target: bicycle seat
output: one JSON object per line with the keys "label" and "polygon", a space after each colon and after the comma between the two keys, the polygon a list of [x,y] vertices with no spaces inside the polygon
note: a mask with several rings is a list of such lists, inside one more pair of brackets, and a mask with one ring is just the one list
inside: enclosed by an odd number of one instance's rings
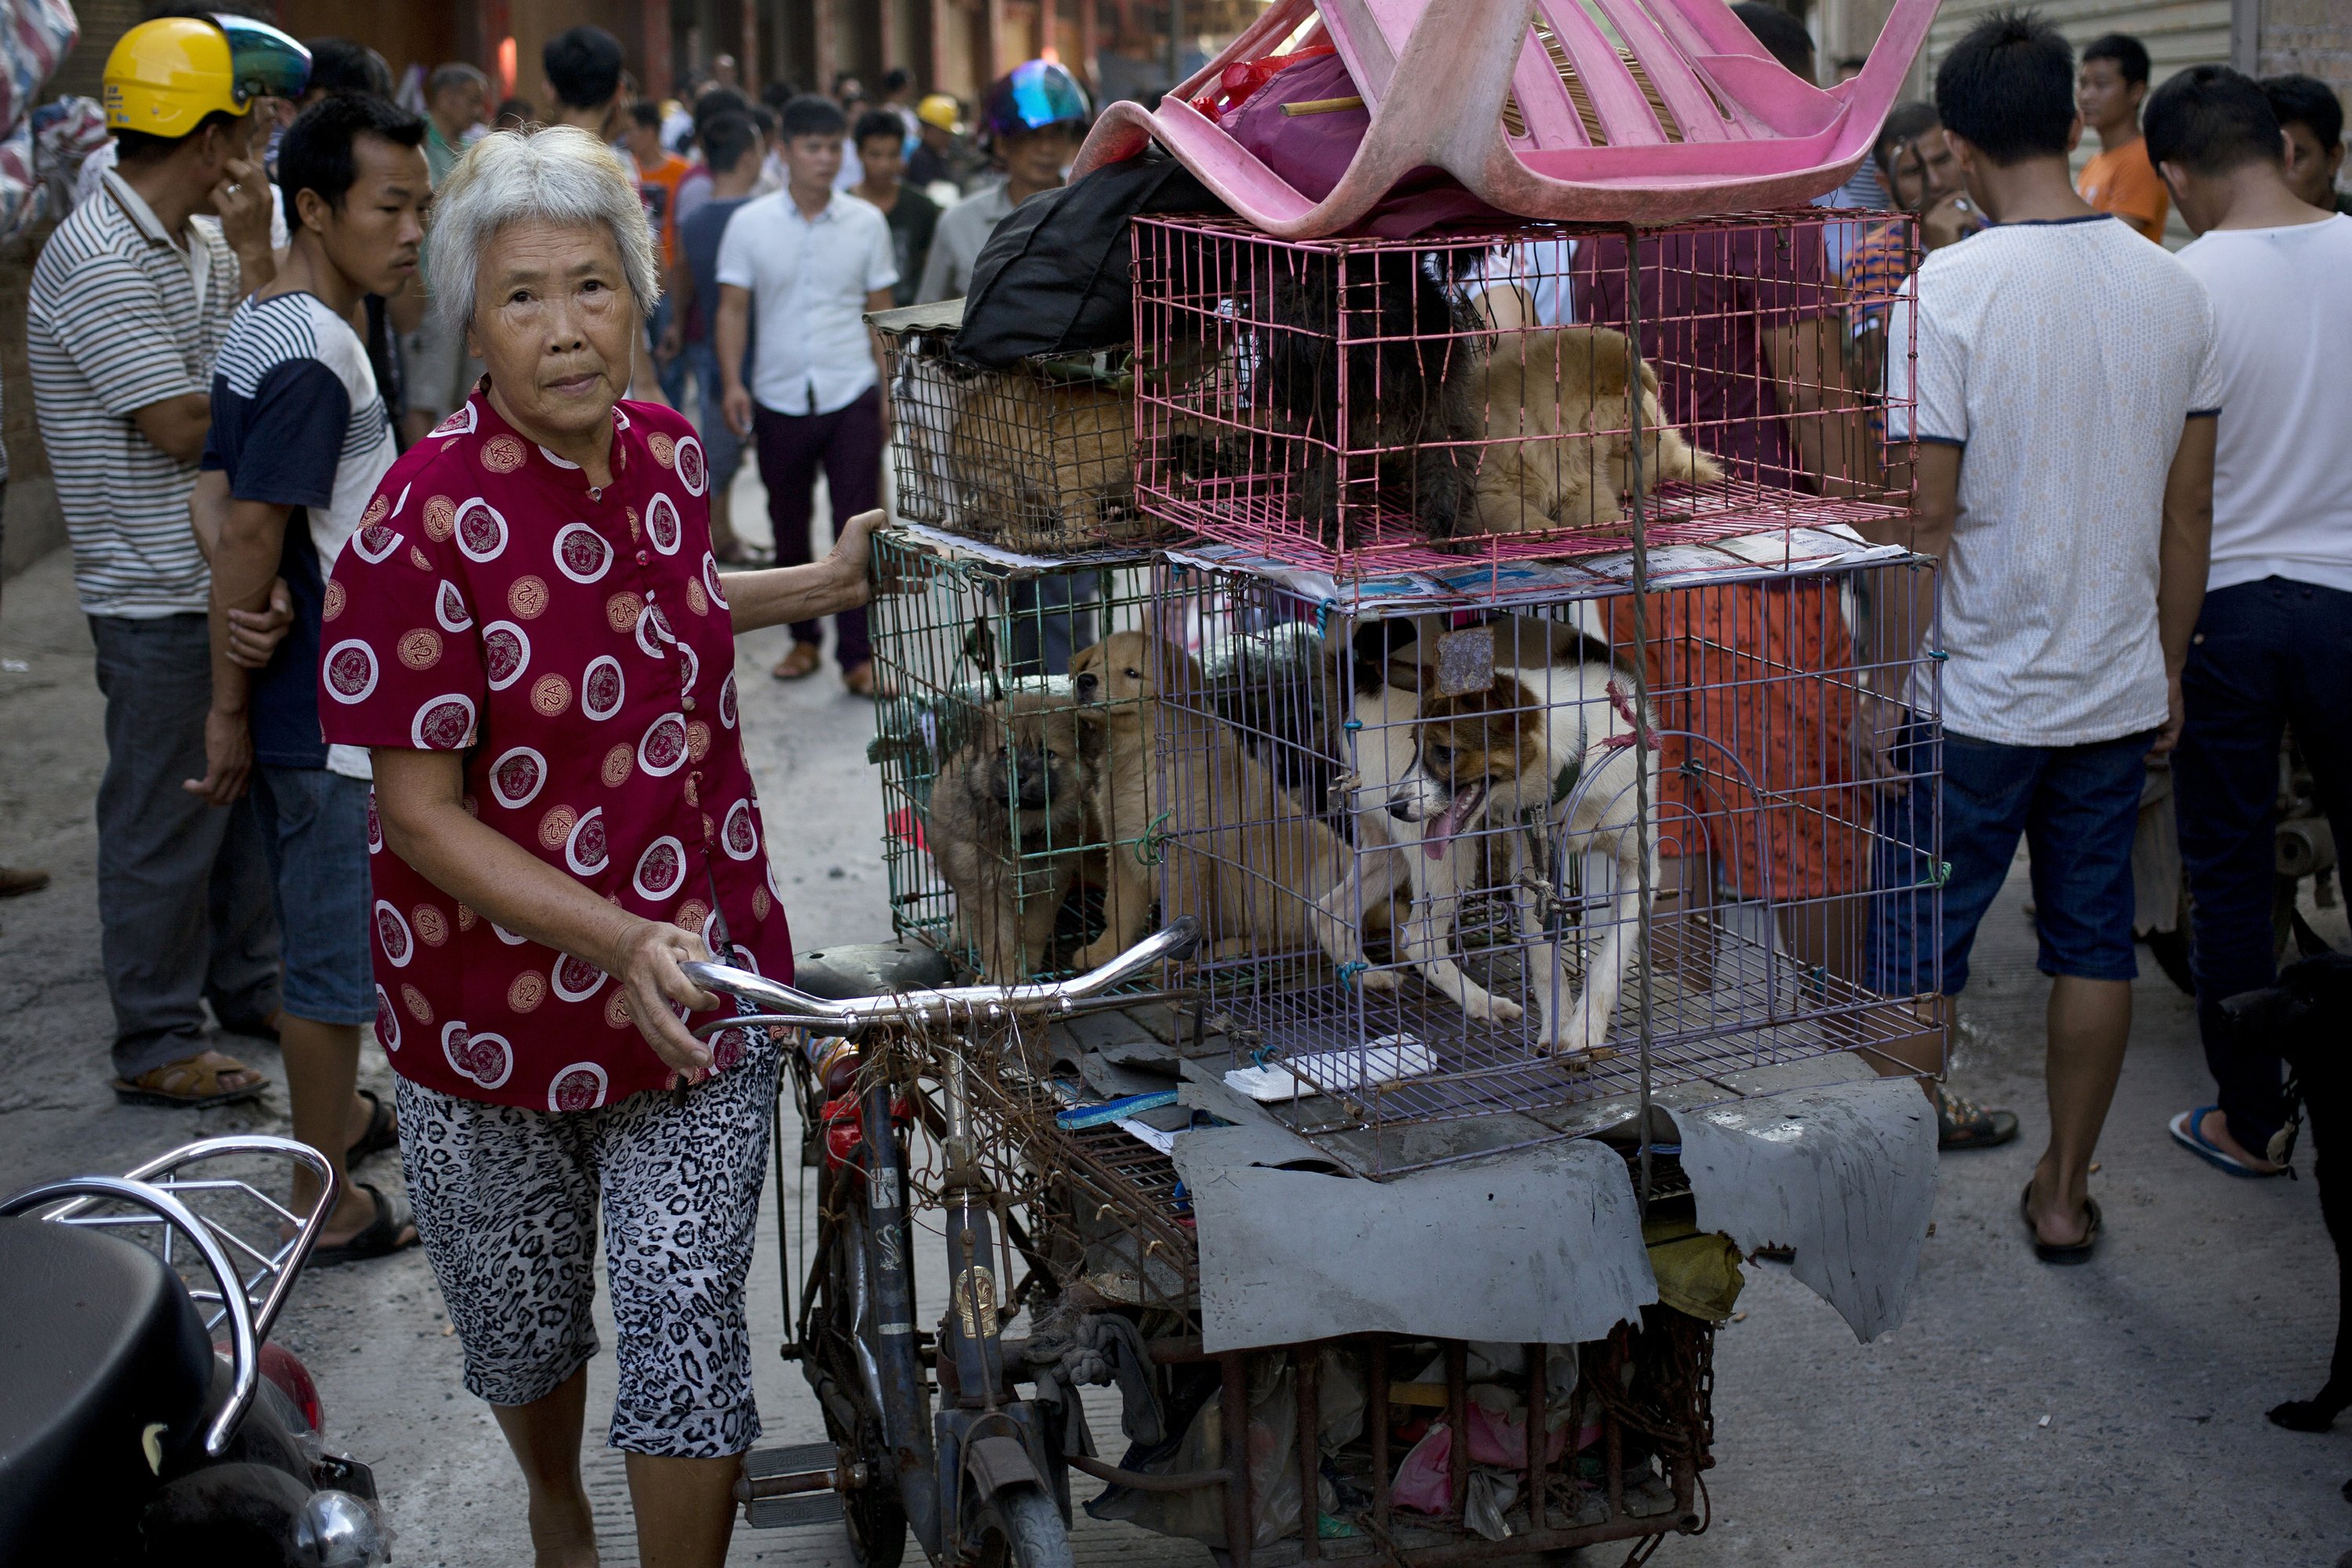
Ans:
{"label": "bicycle seat", "polygon": [[141,1495],[154,1482],[145,1445],[151,1426],[164,1461],[199,1439],[215,1358],[209,1336],[181,1280],[152,1252],[96,1230],[21,1216],[0,1219],[0,1380],[8,1393],[0,1402],[0,1562],[24,1561],[56,1531],[87,1530],[93,1510]]}
{"label": "bicycle seat", "polygon": [[954,972],[946,957],[931,947],[900,941],[893,943],[841,944],[795,956],[793,987],[827,1001],[845,1001],[939,987],[951,984]]}
{"label": "bicycle seat", "polygon": [[[1861,75],[1828,89],[1780,67],[1721,0],[1277,0],[1223,52],[1150,111],[1131,100],[1111,104],[1099,118],[1075,163],[1074,176],[1136,156],[1157,139],[1243,218],[1277,238],[1309,239],[1348,231],[1414,171],[1441,168],[1490,206],[1531,219],[1663,223],[1724,212],[1801,204],[1843,184],[1864,157],[1925,38],[1937,0],[1897,0]],[[1335,47],[1362,100],[1326,100],[1297,109],[1361,117],[1361,140],[1334,186],[1316,195],[1297,188],[1219,124],[1250,93],[1280,78],[1265,68],[1288,39],[1290,55]]]}

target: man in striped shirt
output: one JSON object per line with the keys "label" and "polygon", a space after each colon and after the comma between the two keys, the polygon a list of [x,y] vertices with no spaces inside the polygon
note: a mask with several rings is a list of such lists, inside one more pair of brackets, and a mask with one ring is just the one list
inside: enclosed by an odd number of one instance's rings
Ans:
{"label": "man in striped shirt", "polygon": [[274,275],[268,222],[274,205],[255,142],[266,126],[236,89],[228,38],[211,22],[173,17],[132,28],[108,60],[104,89],[119,145],[119,163],[49,238],[35,268],[26,311],[27,350],[38,422],[73,547],[78,592],[95,640],[110,757],[98,796],[101,954],[116,1017],[115,1089],[127,1101],[202,1107],[253,1098],[267,1085],[260,1075],[204,1044],[204,1001],[227,1030],[267,1035],[278,1005],[278,942],[262,847],[249,805],[212,806],[184,784],[203,775],[210,684],[206,568],[190,531],[189,499],[208,430],[210,373],[238,301]]}

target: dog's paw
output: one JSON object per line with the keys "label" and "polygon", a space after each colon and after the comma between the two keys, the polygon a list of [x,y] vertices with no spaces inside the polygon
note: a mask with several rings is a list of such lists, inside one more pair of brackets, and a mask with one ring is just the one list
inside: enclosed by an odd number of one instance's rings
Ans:
{"label": "dog's paw", "polygon": [[2290,1430],[2307,1433],[2326,1432],[2332,1428],[2337,1409],[2317,1400],[2284,1402],[2267,1412],[2270,1422]]}
{"label": "dog's paw", "polygon": [[1393,971],[1379,969],[1365,969],[1354,976],[1358,984],[1366,990],[1386,992],[1397,990],[1401,982]]}
{"label": "dog's paw", "polygon": [[1507,1024],[1520,1021],[1524,1016],[1524,1010],[1519,1005],[1479,990],[1465,990],[1462,1005],[1463,1010],[1468,1017]]}
{"label": "dog's paw", "polygon": [[1081,972],[1092,970],[1118,957],[1125,950],[1114,941],[1107,939],[1087,945],[1072,955],[1073,966]]}

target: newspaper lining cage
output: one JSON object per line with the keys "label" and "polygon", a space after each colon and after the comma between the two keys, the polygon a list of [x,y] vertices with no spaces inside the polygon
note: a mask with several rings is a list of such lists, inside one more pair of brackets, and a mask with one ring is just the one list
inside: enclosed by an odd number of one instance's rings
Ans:
{"label": "newspaper lining cage", "polygon": [[901,518],[1023,551],[1055,552],[1140,544],[1166,532],[1165,526],[1137,510],[1133,482],[1134,380],[1126,350],[1030,358],[1013,370],[991,370],[959,359],[953,349],[964,303],[960,300],[877,313],[869,321],[884,346],[898,439],[893,445],[897,510]]}
{"label": "newspaper lining cage", "polygon": [[1931,575],[1920,559],[1839,532],[1809,531],[1686,549],[1654,574],[1641,666],[1622,558],[1519,571],[1521,598],[1476,606],[1458,595],[1334,604],[1255,572],[1190,570],[1150,649],[1163,914],[1199,914],[1211,935],[1192,976],[1219,997],[1209,1015],[1231,1044],[1239,1086],[1307,1135],[1370,1133],[1379,1170],[1426,1163],[1414,1125],[1509,1114],[1528,1119],[1520,1142],[1560,1135],[1550,1122],[1579,1100],[1703,1083],[1738,1070],[1848,1049],[1900,1072],[1899,1048],[1920,1033],[1913,998],[1939,990],[1937,684]]}
{"label": "newspaper lining cage", "polygon": [[1148,823],[1103,819],[1096,807],[1103,727],[1118,710],[1076,701],[1070,676],[1072,654],[1150,616],[1154,572],[1149,557],[1109,551],[1071,560],[1024,557],[914,526],[902,526],[877,540],[877,566],[909,590],[878,597],[870,612],[880,698],[869,758],[882,769],[886,866],[895,931],[935,946],[992,983],[1069,972],[1098,931],[1107,863],[1143,853]]}
{"label": "newspaper lining cage", "polygon": [[[1230,219],[1136,218],[1138,502],[1171,523],[1292,564],[1335,572],[1458,568],[1465,557],[1496,563],[1624,547],[1631,538],[1633,470],[1643,472],[1645,534],[1651,547],[1735,537],[1770,528],[1874,523],[1907,510],[1906,479],[1882,470],[1871,434],[1885,402],[1881,374],[1896,289],[1918,256],[1915,222],[1904,214],[1839,215],[1813,209],[1721,218],[1641,231],[1629,265],[1628,229],[1565,224],[1431,233],[1408,240],[1277,241]],[[1830,256],[1889,263],[1830,268]]]}

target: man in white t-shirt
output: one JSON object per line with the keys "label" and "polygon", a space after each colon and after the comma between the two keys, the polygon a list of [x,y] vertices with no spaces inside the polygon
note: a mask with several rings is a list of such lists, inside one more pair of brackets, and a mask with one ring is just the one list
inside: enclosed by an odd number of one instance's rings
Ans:
{"label": "man in white t-shirt", "polygon": [[2173,76],[2149,99],[2143,120],[2149,154],[2197,240],[2179,253],[2180,263],[2205,283],[2216,320],[2221,382],[2210,576],[2183,680],[2188,715],[2172,764],[2183,862],[2189,877],[2200,1026],[2218,1100],[2173,1118],[2172,1136],[2203,1159],[2236,1174],[2278,1174],[2266,1146],[2285,1120],[2278,1058],[2240,1047],[2220,1012],[2224,999],[2273,982],[2274,820],[2282,730],[2290,726],[2340,844],[2352,833],[2352,689],[2343,666],[2352,636],[2352,218],[2305,203],[2285,182],[2281,128],[2260,85],[2223,66],[2198,66]]}
{"label": "man in white t-shirt", "polygon": [[1917,901],[1888,896],[1871,953],[1874,990],[1915,996],[1940,984],[1947,1027],[1978,926],[2007,876],[2021,834],[2030,844],[2042,970],[2054,977],[2047,1020],[2051,1139],[2021,1202],[2037,1255],[2049,1263],[2084,1261],[2100,1227],[2086,1176],[2129,1035],[2133,900],[2130,858],[2147,755],[2169,748],[2179,726],[2179,675],[2204,588],[2217,391],[2211,313],[2202,286],[2169,255],[2083,202],[2070,182],[2066,155],[2078,139],[2070,47],[2032,16],[2004,13],[1979,23],[1958,41],[1937,72],[1936,104],[1970,195],[1995,226],[1929,256],[1911,283],[1916,300],[1916,408],[1890,408],[1890,431],[1919,441],[1913,546],[1944,563],[1940,867],[1932,867],[1934,815],[1916,791],[1885,813],[1878,886],[1890,891],[1942,879],[1941,976],[1927,946],[1937,933],[1907,921]]}
{"label": "man in white t-shirt", "polygon": [[[877,507],[887,426],[879,345],[862,320],[866,312],[889,310],[898,274],[888,223],[878,208],[835,188],[847,126],[841,110],[826,99],[805,95],[787,102],[781,116],[779,146],[788,174],[785,190],[750,201],[730,217],[718,252],[719,300],[714,327],[726,420],[740,436],[754,439],[780,566],[809,563],[814,481],[822,466],[835,521]],[[875,681],[864,609],[837,615],[835,657],[850,691],[873,696]],[[821,625],[814,620],[793,625],[793,647],[772,671],[779,679],[804,679],[821,664]],[[749,386],[741,376],[747,343],[756,341]]]}

